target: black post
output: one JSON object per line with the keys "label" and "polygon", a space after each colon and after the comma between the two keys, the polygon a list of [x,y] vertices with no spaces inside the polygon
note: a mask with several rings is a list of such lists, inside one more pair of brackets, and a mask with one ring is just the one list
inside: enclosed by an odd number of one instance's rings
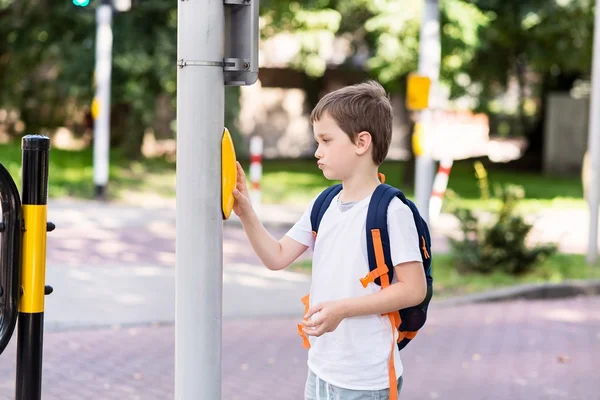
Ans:
{"label": "black post", "polygon": [[50,142],[48,137],[37,135],[26,135],[22,141],[22,204],[24,227],[22,246],[21,284],[22,292],[19,304],[17,347],[16,400],[41,400],[43,336],[43,325],[45,285],[47,218],[47,196]]}

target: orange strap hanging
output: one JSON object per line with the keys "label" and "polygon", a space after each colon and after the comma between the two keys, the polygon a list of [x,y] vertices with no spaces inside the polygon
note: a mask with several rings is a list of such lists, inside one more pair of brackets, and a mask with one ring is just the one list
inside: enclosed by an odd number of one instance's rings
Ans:
{"label": "orange strap hanging", "polygon": [[[374,228],[371,232],[373,240],[374,251],[377,265],[377,268],[372,272],[385,270],[384,274],[377,276],[380,278],[382,291],[390,285],[389,278],[387,274],[388,268],[385,263],[385,260],[381,238],[380,231]],[[389,389],[390,393],[389,400],[398,400],[397,382],[394,359],[396,340],[392,340],[392,346],[389,358]],[[401,318],[398,311],[386,313],[390,320],[392,331],[392,338],[394,338],[401,323]]]}
{"label": "orange strap hanging", "polygon": [[[393,339],[392,341],[392,346],[389,359],[389,400],[398,400],[398,395],[397,384],[395,367],[394,362],[394,354],[396,343]],[[392,336],[393,338],[397,330],[394,326],[394,321],[390,313],[388,315],[392,324]]]}
{"label": "orange strap hanging", "polygon": [[[310,348],[310,343],[306,334],[303,330],[303,326],[302,324],[298,324],[297,326],[297,330],[298,334],[302,337],[303,341],[303,348]],[[306,294],[301,300],[304,305],[304,314],[305,316],[309,309],[309,294]]]}

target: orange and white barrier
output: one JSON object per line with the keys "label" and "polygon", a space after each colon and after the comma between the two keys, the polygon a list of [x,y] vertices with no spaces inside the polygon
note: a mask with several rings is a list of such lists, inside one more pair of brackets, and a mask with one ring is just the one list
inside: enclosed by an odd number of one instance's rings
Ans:
{"label": "orange and white barrier", "polygon": [[432,192],[429,205],[429,216],[432,221],[438,217],[441,211],[444,195],[447,188],[450,173],[453,163],[453,159],[445,159],[440,161],[438,171],[434,179]]}
{"label": "orange and white barrier", "polygon": [[252,203],[255,208],[259,208],[261,201],[261,192],[260,183],[262,176],[262,165],[263,143],[262,137],[258,136],[251,136],[249,149],[250,153],[250,166],[249,175],[251,184],[250,191],[250,198]]}

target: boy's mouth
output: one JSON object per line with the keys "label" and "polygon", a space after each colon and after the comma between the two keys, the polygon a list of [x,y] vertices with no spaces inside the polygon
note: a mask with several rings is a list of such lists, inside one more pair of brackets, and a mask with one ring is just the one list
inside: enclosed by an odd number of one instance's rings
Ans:
{"label": "boy's mouth", "polygon": [[319,169],[323,169],[324,168],[324,164],[319,162],[317,164]]}

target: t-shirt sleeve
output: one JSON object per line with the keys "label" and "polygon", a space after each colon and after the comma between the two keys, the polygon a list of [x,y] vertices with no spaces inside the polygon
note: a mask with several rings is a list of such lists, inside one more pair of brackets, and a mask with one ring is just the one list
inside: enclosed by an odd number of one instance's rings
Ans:
{"label": "t-shirt sleeve", "polygon": [[395,266],[401,263],[418,261],[416,262],[422,262],[422,259],[419,247],[419,240],[417,231],[412,212],[408,206],[398,199],[393,199],[388,210],[388,231],[390,240],[391,254],[393,265]]}
{"label": "t-shirt sleeve", "polygon": [[310,203],[298,221],[294,225],[286,234],[290,238],[304,245],[312,248],[314,244],[314,237],[312,233],[312,228],[310,218],[313,205],[316,200],[316,196]]}

